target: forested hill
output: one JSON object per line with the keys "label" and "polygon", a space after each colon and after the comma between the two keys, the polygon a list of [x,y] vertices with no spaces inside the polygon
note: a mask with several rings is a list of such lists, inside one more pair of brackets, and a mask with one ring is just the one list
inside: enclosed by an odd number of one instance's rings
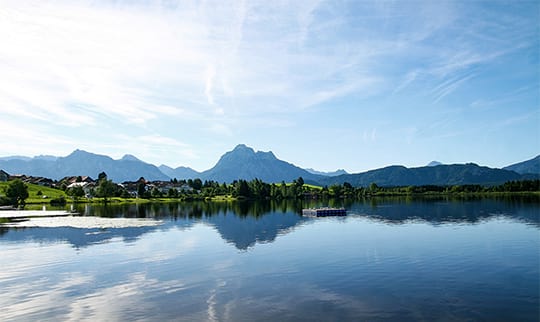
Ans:
{"label": "forested hill", "polygon": [[501,184],[509,181],[522,179],[523,176],[513,171],[492,168],[480,166],[472,163],[466,164],[442,165],[411,168],[407,168],[403,166],[391,166],[361,173],[337,176],[324,178],[320,183],[324,185],[341,184],[347,182],[354,186],[362,186],[366,187],[375,182],[378,186],[408,186],[431,185],[458,185],[473,184],[490,185]]}

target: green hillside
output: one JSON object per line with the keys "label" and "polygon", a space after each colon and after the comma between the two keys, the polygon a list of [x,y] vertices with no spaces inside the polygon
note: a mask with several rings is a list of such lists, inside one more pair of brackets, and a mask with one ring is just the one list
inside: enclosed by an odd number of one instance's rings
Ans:
{"label": "green hillside", "polygon": [[[39,203],[49,203],[51,199],[58,198],[62,196],[67,199],[67,197],[64,191],[47,187],[26,183],[28,187],[29,196],[26,200],[26,204]],[[0,182],[0,195],[5,195],[5,190],[7,189],[9,182]],[[38,193],[41,192],[41,194]]]}

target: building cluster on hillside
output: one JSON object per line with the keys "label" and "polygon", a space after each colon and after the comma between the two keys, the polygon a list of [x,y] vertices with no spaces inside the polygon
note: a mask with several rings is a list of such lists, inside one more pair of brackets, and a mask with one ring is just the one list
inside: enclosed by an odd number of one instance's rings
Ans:
{"label": "building cluster on hillside", "polygon": [[168,194],[170,190],[175,189],[179,192],[189,192],[193,190],[186,182],[162,181],[148,181],[142,177],[135,181],[126,181],[122,183],[118,184],[120,186],[128,192],[131,196],[137,197],[139,193],[139,186],[143,185],[145,192],[150,192],[156,190],[162,194]]}
{"label": "building cluster on hillside", "polygon": [[[64,190],[80,187],[82,188],[86,197],[92,197],[99,184],[97,180],[95,180],[88,176],[73,176],[65,177],[60,180],[55,180],[37,176],[31,176],[19,174],[15,175],[9,175],[5,170],[0,170],[0,182],[4,182],[18,179],[26,183]],[[138,195],[141,191],[140,187],[142,186],[145,192],[157,191],[162,194],[168,194],[170,190],[175,189],[179,192],[190,192],[194,189],[184,181],[149,181],[141,177],[136,181],[127,181],[115,184],[119,187],[127,191],[132,197],[138,197]]]}
{"label": "building cluster on hillside", "polygon": [[30,183],[42,186],[50,187],[54,187],[55,185],[55,181],[51,179],[42,177],[37,177],[24,175],[20,174],[16,175],[10,175],[6,172],[4,170],[0,170],[0,182],[3,182],[18,179],[26,183]]}

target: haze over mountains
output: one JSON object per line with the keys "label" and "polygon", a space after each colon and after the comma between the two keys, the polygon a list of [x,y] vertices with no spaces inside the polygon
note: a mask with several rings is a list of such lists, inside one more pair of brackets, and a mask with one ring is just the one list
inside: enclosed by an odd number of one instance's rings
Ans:
{"label": "haze over mountains", "polygon": [[200,176],[200,173],[195,170],[191,168],[182,166],[175,168],[174,169],[166,165],[161,165],[158,167],[160,171],[166,175],[171,178],[193,179],[194,179]]}
{"label": "haze over mountains", "polygon": [[179,167],[175,169],[165,165],[156,166],[142,161],[132,155],[126,155],[117,161],[109,157],[80,150],[76,150],[66,157],[39,156],[33,158],[18,156],[0,157],[0,168],[11,174],[23,174],[51,178],[57,180],[67,176],[86,175],[95,178],[102,171],[106,172],[109,178],[116,182],[134,181],[141,177],[150,180],[190,179],[197,178],[222,182],[231,182],[238,179],[250,180],[257,178],[267,182],[289,182],[301,176],[306,183],[323,185],[340,184],[347,182],[355,186],[366,186],[374,182],[381,186],[434,185],[483,184],[499,184],[512,180],[530,179],[540,177],[540,156],[499,169],[480,166],[472,163],[447,165],[435,161],[423,167],[407,168],[403,166],[392,166],[355,174],[348,174],[344,170],[328,173],[321,172],[311,169],[304,169],[277,158],[271,151],[267,152],[255,151],[246,145],[240,144],[231,151],[225,153],[212,168],[202,172],[198,172],[188,167]]}

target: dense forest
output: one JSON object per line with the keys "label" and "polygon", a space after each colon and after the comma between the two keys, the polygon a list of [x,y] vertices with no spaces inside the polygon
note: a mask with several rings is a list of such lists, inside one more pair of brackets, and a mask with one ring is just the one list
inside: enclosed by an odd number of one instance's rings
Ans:
{"label": "dense forest", "polygon": [[[241,199],[252,199],[256,200],[267,199],[276,200],[309,198],[313,199],[326,198],[351,198],[377,196],[402,195],[426,195],[433,194],[504,193],[527,192],[540,192],[540,180],[510,181],[498,186],[466,185],[442,186],[431,185],[417,186],[382,187],[374,183],[367,187],[354,187],[347,182],[323,187],[305,184],[303,179],[300,177],[291,183],[270,184],[259,179],[249,180],[235,180],[231,184],[219,183],[211,180],[205,181],[194,179],[174,181],[180,185],[189,187],[189,189],[169,189],[165,192],[155,187],[141,183],[138,188],[138,196],[142,198],[177,198],[186,200],[222,197],[229,197]],[[128,194],[118,185],[115,190],[110,183],[104,184],[103,180],[98,187],[96,197],[116,196],[120,197]],[[109,188],[103,190],[104,185]]]}
{"label": "dense forest", "polygon": [[336,184],[322,187],[308,184],[300,177],[289,183],[270,184],[259,179],[249,180],[236,180],[229,184],[208,180],[195,179],[181,180],[174,179],[169,182],[147,182],[142,178],[136,182],[132,182],[130,186],[125,184],[117,184],[107,178],[106,173],[101,173],[94,186],[86,191],[79,184],[69,188],[61,181],[58,189],[48,188],[47,194],[55,197],[45,200],[41,189],[46,189],[36,184],[27,184],[17,179],[4,183],[0,192],[0,206],[12,205],[16,207],[20,205],[24,207],[26,200],[30,195],[30,203],[39,203],[48,202],[54,205],[66,204],[69,198],[74,202],[107,202],[113,198],[132,202],[136,198],[146,200],[166,199],[183,201],[196,200],[227,200],[231,199],[250,200],[277,200],[328,199],[344,199],[365,198],[381,196],[419,196],[442,195],[486,195],[509,194],[531,194],[536,197],[540,197],[540,179],[530,180],[510,181],[500,185],[489,186],[477,185],[455,185],[443,186],[433,185],[411,186],[379,186],[375,182],[366,187],[353,187],[350,183]]}

